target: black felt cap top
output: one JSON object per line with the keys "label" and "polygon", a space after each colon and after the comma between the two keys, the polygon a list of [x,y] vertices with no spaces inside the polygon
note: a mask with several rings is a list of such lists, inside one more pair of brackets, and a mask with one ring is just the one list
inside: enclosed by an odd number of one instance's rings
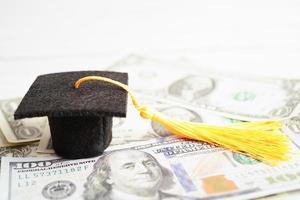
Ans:
{"label": "black felt cap top", "polygon": [[84,83],[77,89],[74,88],[74,83],[79,79],[86,76],[102,76],[128,84],[128,74],[126,73],[99,71],[80,71],[76,72],[66,72],[49,74],[38,76],[21,102],[14,115],[16,119],[27,117],[47,116],[54,117],[82,116],[85,117],[99,116],[110,117],[115,116],[122,117],[126,117],[127,99],[127,92],[117,86],[111,84],[98,81],[89,81]]}

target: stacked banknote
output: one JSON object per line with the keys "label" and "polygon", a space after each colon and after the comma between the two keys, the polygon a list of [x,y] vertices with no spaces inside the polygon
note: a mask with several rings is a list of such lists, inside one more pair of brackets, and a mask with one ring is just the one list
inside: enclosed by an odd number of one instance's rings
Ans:
{"label": "stacked banknote", "polygon": [[160,125],[154,122],[142,119],[133,106],[129,104],[126,118],[114,118],[113,125],[113,138],[109,147],[103,155],[89,159],[67,160],[56,156],[52,146],[50,131],[46,117],[19,120],[14,120],[13,115],[22,98],[17,98],[0,101],[0,125],[1,187],[0,199],[83,199],[87,200],[98,199],[212,199],[252,199],[256,198],[271,199],[296,199],[300,197],[300,80],[276,79],[269,79],[261,77],[253,77],[237,74],[223,74],[203,70],[190,64],[165,62],[134,55],[132,55],[107,68],[107,70],[129,72],[130,86],[138,97],[139,101],[173,118],[194,122],[223,125],[244,121],[250,121],[274,118],[281,120],[284,125],[282,132],[290,138],[290,145],[295,153],[289,161],[283,162],[276,166],[270,166],[252,158],[206,143],[180,139],[175,137]]}

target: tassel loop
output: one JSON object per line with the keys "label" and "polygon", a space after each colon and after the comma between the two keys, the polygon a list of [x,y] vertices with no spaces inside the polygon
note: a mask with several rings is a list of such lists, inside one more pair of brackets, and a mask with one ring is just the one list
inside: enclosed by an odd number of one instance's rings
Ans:
{"label": "tassel loop", "polygon": [[150,109],[147,105],[143,105],[138,108],[136,109],[140,112],[140,116],[145,119],[155,120],[157,117],[157,111],[151,108]]}

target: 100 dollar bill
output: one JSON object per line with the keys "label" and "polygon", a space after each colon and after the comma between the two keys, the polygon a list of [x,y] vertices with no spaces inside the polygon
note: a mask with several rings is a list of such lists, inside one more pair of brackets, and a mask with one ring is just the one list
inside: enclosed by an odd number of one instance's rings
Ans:
{"label": "100 dollar bill", "polygon": [[101,156],[87,159],[67,160],[56,158],[36,158],[20,159],[7,157],[2,159],[1,176],[1,187],[4,194],[4,199],[15,200],[22,199],[83,199],[87,200],[94,199],[132,199],[142,197],[153,197],[161,199],[167,198],[172,199],[241,199],[258,197],[300,188],[300,180],[299,175],[300,171],[299,156],[288,162],[284,162],[275,167],[268,166],[258,161],[242,155],[224,150],[208,144],[166,137],[138,144],[114,146],[109,149]]}

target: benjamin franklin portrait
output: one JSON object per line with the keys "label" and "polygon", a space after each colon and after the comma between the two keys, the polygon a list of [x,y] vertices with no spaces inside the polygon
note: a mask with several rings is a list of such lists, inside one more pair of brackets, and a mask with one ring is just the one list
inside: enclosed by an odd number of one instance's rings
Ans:
{"label": "benjamin franklin portrait", "polygon": [[106,200],[128,199],[133,200],[137,199],[158,200],[169,200],[182,199],[184,198],[164,192],[163,191],[170,189],[174,186],[173,175],[171,171],[159,164],[157,160],[150,154],[142,151],[127,149],[125,150],[113,151],[99,158],[97,162],[94,165],[94,169],[87,179],[84,195],[85,200],[97,200],[101,199]]}

